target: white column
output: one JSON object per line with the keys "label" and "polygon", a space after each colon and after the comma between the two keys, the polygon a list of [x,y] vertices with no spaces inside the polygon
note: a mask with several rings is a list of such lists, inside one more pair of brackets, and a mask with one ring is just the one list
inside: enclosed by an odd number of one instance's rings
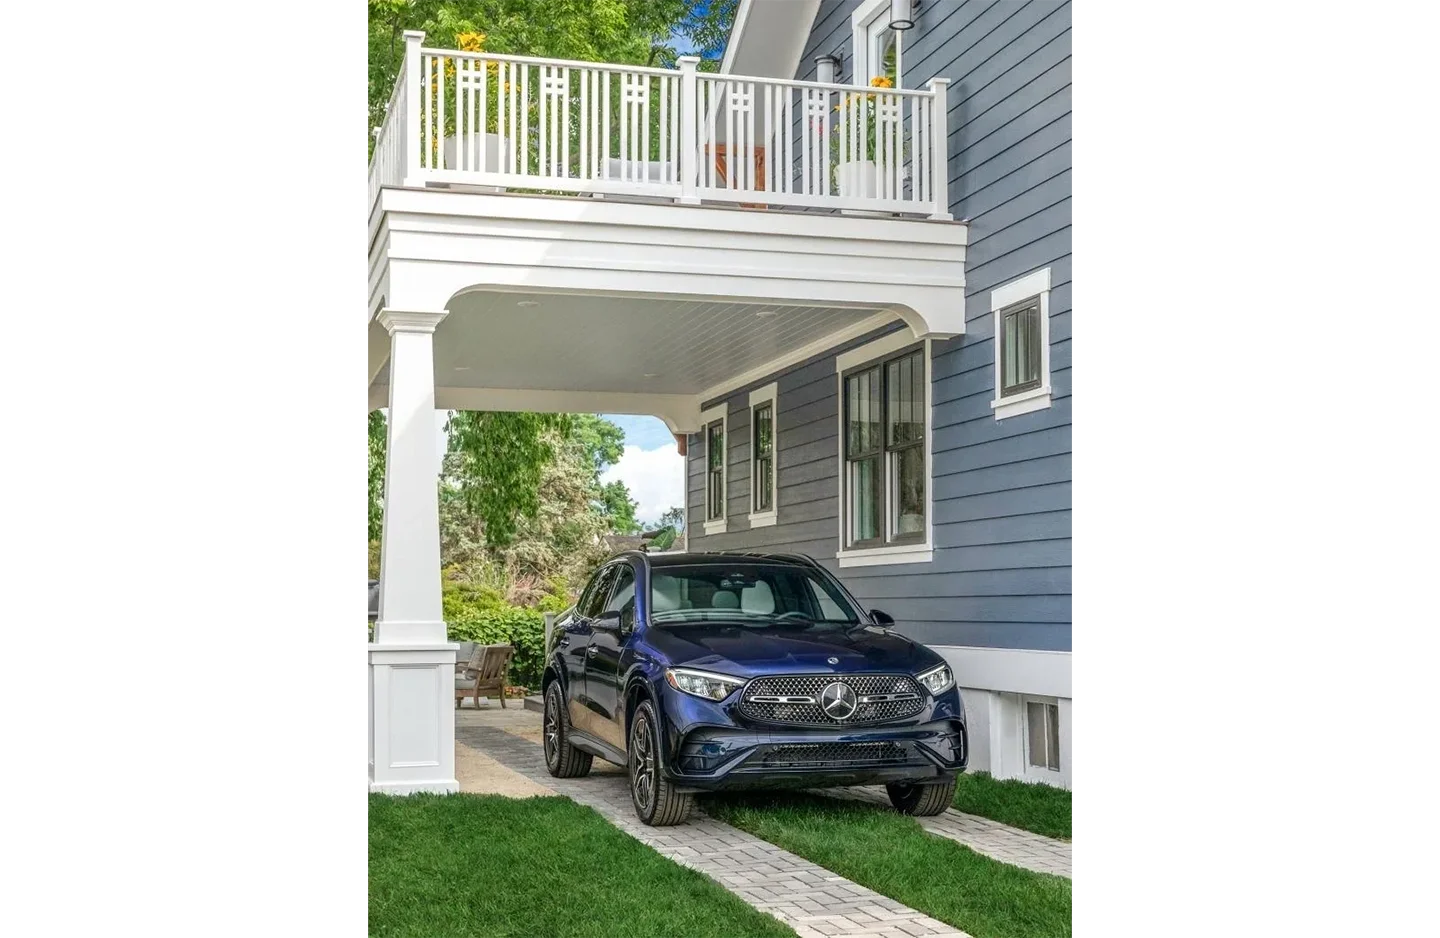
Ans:
{"label": "white column", "polygon": [[929,218],[937,220],[950,220],[954,217],[949,212],[948,178],[948,97],[947,92],[950,78],[931,78],[926,88],[932,95],[932,119],[930,131],[930,146],[931,192],[933,203],[933,210]]}
{"label": "white column", "polygon": [[384,310],[377,317],[391,336],[384,526],[382,535],[380,605],[374,643],[370,645],[370,790],[399,794],[458,791],[454,768],[454,730],[453,677],[456,647],[448,642],[441,611],[437,457],[435,450],[435,402],[432,334],[446,312]]}
{"label": "white column", "polygon": [[404,107],[404,125],[401,139],[402,155],[401,165],[403,184],[409,187],[424,186],[419,174],[422,167],[421,116],[422,86],[421,51],[425,32],[408,30],[403,33],[405,44],[405,52],[403,66],[405,78]]}
{"label": "white column", "polygon": [[680,82],[679,133],[681,197],[677,201],[682,204],[700,205],[697,187],[697,174],[699,170],[699,143],[697,130],[698,110],[698,56],[682,56],[676,60],[681,73]]}

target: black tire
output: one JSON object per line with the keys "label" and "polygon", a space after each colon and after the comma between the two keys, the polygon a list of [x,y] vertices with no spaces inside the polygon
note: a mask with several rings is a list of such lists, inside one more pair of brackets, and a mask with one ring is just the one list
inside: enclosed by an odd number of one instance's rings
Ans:
{"label": "black tire", "polygon": [[568,778],[586,776],[592,768],[593,755],[577,749],[568,743],[568,718],[564,705],[559,680],[551,683],[545,695],[544,717],[542,739],[547,769],[553,777]]}
{"label": "black tire", "polygon": [[648,826],[670,826],[684,821],[688,815],[692,804],[692,794],[678,792],[673,784],[664,778],[660,768],[660,751],[659,724],[653,705],[647,700],[639,705],[632,719],[627,761],[632,803],[640,820]]}
{"label": "black tire", "polygon": [[902,814],[917,816],[932,816],[941,814],[952,805],[957,784],[955,779],[937,784],[922,784],[892,783],[886,785],[887,793],[894,808]]}

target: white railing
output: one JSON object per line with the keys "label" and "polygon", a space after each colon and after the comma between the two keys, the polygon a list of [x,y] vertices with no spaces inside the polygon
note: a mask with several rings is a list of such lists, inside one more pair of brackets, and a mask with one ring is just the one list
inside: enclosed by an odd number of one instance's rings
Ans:
{"label": "white railing", "polygon": [[694,204],[709,201],[815,209],[865,211],[949,218],[947,184],[946,80],[936,79],[924,90],[896,90],[700,73],[696,58],[682,58],[676,70],[422,48],[423,33],[408,32],[404,69],[379,130],[371,168],[372,200],[381,186],[463,185],[533,191],[641,196]]}
{"label": "white railing", "polygon": [[401,145],[404,135],[406,96],[406,75],[402,72],[387,104],[382,124],[375,132],[375,143],[372,151],[369,175],[370,204],[372,207],[381,187],[402,185],[404,179],[403,154]]}

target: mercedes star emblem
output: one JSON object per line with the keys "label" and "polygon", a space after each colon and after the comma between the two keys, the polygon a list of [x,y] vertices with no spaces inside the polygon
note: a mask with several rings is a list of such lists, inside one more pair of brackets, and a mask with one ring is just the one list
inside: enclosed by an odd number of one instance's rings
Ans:
{"label": "mercedes star emblem", "polygon": [[820,703],[822,710],[831,718],[838,721],[842,721],[854,715],[858,706],[858,701],[854,691],[846,683],[834,682],[825,687],[821,692]]}
{"label": "mercedes star emblem", "polygon": [[829,657],[826,662],[831,665],[838,665],[839,661],[838,657]]}

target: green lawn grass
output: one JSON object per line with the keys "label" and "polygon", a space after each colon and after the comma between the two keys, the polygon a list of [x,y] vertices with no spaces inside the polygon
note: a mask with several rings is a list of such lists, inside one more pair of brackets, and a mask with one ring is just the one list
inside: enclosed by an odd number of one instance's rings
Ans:
{"label": "green lawn grass", "polygon": [[488,795],[412,796],[400,798],[373,794],[369,806],[369,919],[371,935],[439,938],[654,938],[659,935],[701,938],[794,938],[794,932],[776,919],[754,909],[700,873],[678,865],[617,829],[596,812],[562,797],[515,799]]}
{"label": "green lawn grass", "polygon": [[953,806],[960,811],[985,817],[1002,823],[1046,836],[1066,840],[1071,840],[1071,792],[1057,787],[1014,780],[997,780],[987,773],[964,773],[959,777]]}
{"label": "green lawn grass", "polygon": [[707,813],[862,885],[980,938],[1065,938],[1071,934],[1071,881],[998,862],[956,842],[926,833],[915,820],[878,805],[805,793],[765,793],[706,796],[701,803]]}

